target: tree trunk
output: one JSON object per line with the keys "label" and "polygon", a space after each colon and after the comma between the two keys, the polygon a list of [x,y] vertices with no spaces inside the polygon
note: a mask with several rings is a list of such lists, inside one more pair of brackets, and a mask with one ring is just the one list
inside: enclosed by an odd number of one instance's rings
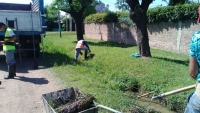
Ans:
{"label": "tree trunk", "polygon": [[127,3],[130,7],[131,8],[130,13],[130,17],[132,21],[136,24],[137,28],[137,43],[139,51],[139,54],[142,56],[147,57],[151,57],[151,53],[150,50],[148,34],[147,29],[147,17],[146,13],[150,4],[151,4],[152,0],[142,0],[142,5],[139,5],[139,1],[137,0],[126,0]]}
{"label": "tree trunk", "polygon": [[76,24],[76,28],[77,40],[81,40],[84,39],[83,36],[84,32],[83,31],[83,24],[84,26],[83,21],[84,21],[83,14],[85,7],[84,7],[79,11],[77,12],[73,10],[74,11],[71,11],[70,15],[71,13],[71,15],[74,19]]}
{"label": "tree trunk", "polygon": [[140,55],[143,56],[147,57],[151,57],[150,47],[149,45],[149,41],[147,29],[147,22],[146,13],[142,13],[141,11],[140,15],[142,15],[138,17],[140,17],[139,20],[141,20],[136,22],[137,30],[137,39],[138,37],[137,41],[139,52]]}
{"label": "tree trunk", "polygon": [[77,40],[85,39],[83,37],[83,21],[82,17],[77,18],[79,17],[75,18],[76,28]]}

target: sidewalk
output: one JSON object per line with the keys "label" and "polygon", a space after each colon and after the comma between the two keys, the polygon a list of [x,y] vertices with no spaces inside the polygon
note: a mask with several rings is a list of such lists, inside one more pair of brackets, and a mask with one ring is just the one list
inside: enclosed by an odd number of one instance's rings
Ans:
{"label": "sidewalk", "polygon": [[35,70],[32,67],[32,59],[29,59],[25,61],[23,61],[22,66],[18,60],[17,63],[17,77],[15,77],[15,79],[4,80],[3,78],[7,73],[7,67],[5,61],[5,60],[1,55],[0,60],[0,81],[2,81],[2,83],[0,86],[0,113],[46,113],[43,103],[42,98],[41,99],[42,95],[43,94],[55,91],[59,89],[58,85],[56,84],[50,74],[49,68],[41,68],[43,67],[38,64],[39,69]]}

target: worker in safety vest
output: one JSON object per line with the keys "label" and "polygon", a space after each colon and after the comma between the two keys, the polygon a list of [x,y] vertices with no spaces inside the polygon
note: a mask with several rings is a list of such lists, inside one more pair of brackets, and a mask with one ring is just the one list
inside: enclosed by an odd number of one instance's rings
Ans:
{"label": "worker in safety vest", "polygon": [[87,55],[88,51],[91,52],[91,51],[86,41],[84,40],[79,40],[77,43],[75,50],[75,60],[77,60],[80,53],[82,55],[81,49],[82,50],[86,51],[85,52],[84,56],[85,58],[86,59],[87,59]]}
{"label": "worker in safety vest", "polygon": [[3,50],[5,54],[6,58],[6,62],[8,66],[8,75],[4,76],[4,79],[9,79],[14,78],[15,75],[16,77],[16,63],[14,58],[15,44],[14,42],[17,38],[12,29],[11,29],[4,24],[5,23],[0,22],[0,31],[1,31],[5,32],[4,39],[4,41],[2,41],[1,45],[3,45]]}

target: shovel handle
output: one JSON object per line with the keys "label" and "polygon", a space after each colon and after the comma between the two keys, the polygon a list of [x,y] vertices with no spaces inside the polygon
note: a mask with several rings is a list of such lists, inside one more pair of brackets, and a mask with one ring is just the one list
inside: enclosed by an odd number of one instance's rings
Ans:
{"label": "shovel handle", "polygon": [[164,93],[157,96],[152,97],[152,99],[158,98],[170,95],[184,91],[195,88],[196,84],[195,84],[193,85],[192,85],[182,88],[175,90]]}
{"label": "shovel handle", "polygon": [[193,85],[182,88],[168,92],[164,93],[165,96],[171,95],[172,94],[177,93],[191,89],[195,88],[196,84],[194,85]]}

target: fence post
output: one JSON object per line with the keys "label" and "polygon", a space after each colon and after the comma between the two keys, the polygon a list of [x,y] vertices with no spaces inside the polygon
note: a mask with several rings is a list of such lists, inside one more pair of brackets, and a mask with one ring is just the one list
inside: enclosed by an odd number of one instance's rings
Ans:
{"label": "fence post", "polygon": [[179,21],[178,24],[178,30],[177,43],[177,49],[179,53],[180,51],[180,45],[181,41],[182,29],[182,21]]}

